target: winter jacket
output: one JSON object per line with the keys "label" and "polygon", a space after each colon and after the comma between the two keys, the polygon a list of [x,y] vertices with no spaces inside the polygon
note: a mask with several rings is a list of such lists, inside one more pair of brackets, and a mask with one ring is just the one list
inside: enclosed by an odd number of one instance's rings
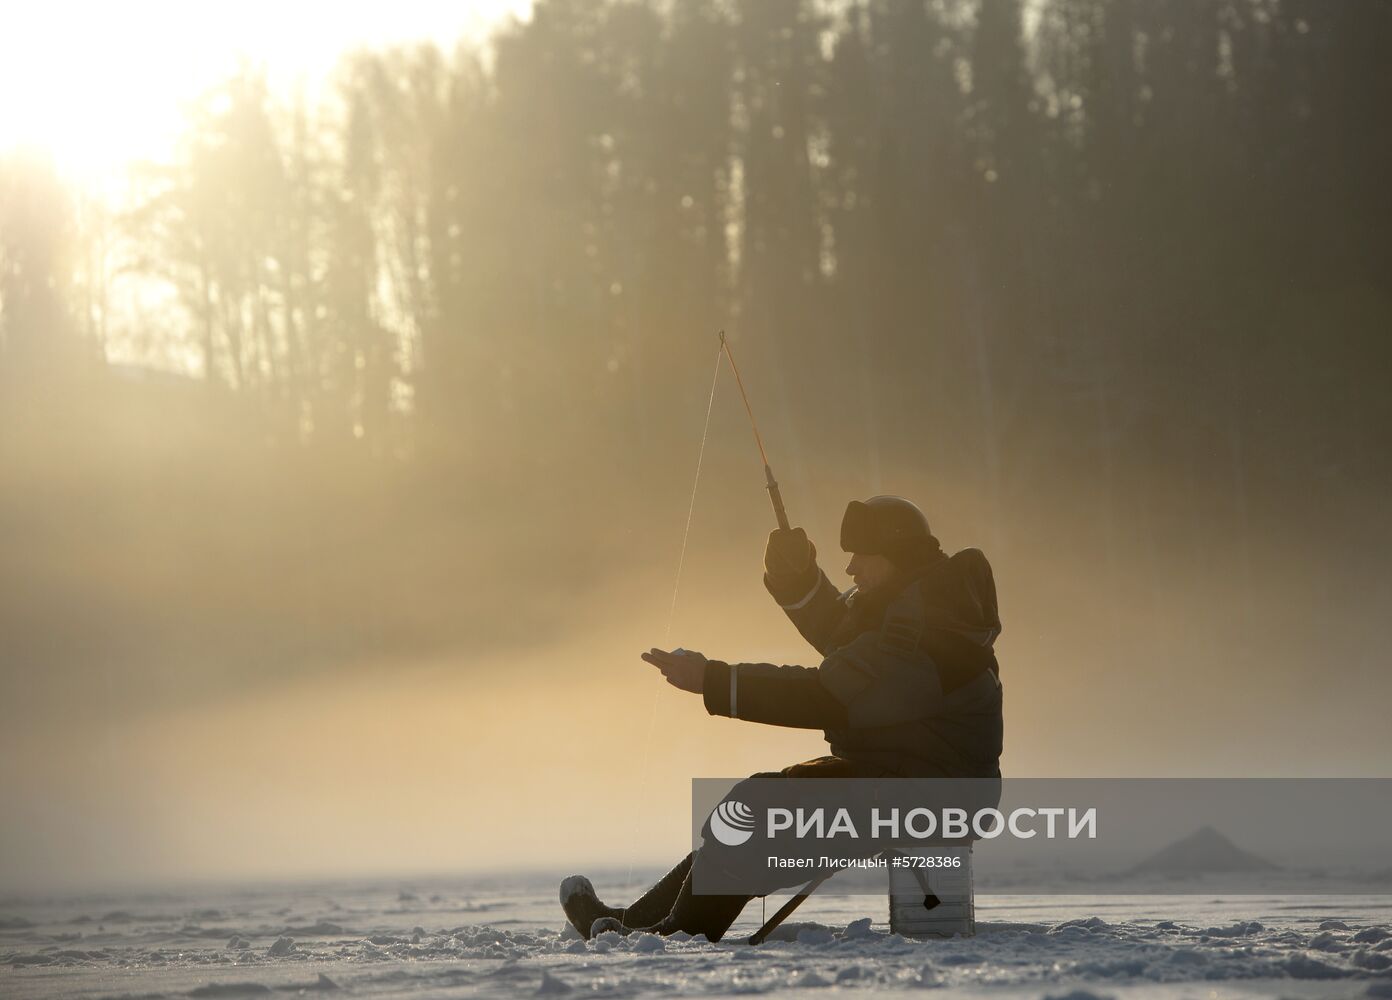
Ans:
{"label": "winter jacket", "polygon": [[816,565],[798,579],[765,579],[766,585],[802,635],[826,658],[816,667],[710,661],[704,676],[704,703],[709,713],[776,725],[823,730],[834,756],[863,767],[865,772],[907,777],[998,778],[1003,731],[1002,692],[993,645],[1000,628],[992,569],[981,550],[967,549],[909,573],[901,573],[876,591],[839,593]]}

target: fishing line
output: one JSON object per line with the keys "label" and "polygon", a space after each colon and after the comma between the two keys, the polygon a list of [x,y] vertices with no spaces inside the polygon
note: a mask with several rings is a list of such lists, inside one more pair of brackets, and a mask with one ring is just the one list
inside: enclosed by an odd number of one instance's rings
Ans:
{"label": "fishing line", "polygon": [[[669,616],[664,635],[664,644],[669,640],[673,625],[692,521],[716,390],[718,383],[724,344],[722,331],[721,346],[717,354],[692,488],[669,611]],[[650,749],[655,727],[659,699],[664,687],[659,685],[654,694],[647,735],[644,744],[643,762],[639,788],[639,802],[644,801],[650,758]],[[633,849],[630,848],[630,866],[625,882],[625,893],[631,891],[634,864]]]}
{"label": "fishing line", "polygon": [[721,349],[717,354],[716,364],[709,397],[696,469],[681,548],[664,640],[670,638],[687,547],[707,439],[715,394],[720,372],[720,355],[723,351],[723,334]]}

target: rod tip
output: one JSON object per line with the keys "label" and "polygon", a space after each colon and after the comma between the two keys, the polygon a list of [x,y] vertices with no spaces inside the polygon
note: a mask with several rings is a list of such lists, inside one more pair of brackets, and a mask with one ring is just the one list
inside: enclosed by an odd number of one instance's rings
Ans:
{"label": "rod tip", "polygon": [[725,339],[725,332],[722,328],[718,335],[720,343],[724,345]]}

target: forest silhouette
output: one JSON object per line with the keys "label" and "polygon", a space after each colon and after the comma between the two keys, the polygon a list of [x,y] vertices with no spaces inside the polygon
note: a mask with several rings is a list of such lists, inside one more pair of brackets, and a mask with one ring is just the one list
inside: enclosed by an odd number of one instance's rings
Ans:
{"label": "forest silhouette", "polygon": [[[736,347],[793,517],[833,519],[849,496],[898,491],[920,499],[949,545],[982,544],[999,567],[1007,653],[1015,621],[1066,621],[1054,652],[1090,669],[1181,633],[1223,639],[1185,670],[1309,670],[1313,660],[1373,668],[1364,643],[1389,609],[1392,299],[1388,276],[1392,4],[1288,0],[1043,0],[612,2],[543,0],[530,20],[500,29],[489,52],[428,46],[345,54],[330,88],[315,98],[277,93],[251,68],[195,101],[173,162],[132,166],[118,203],[66,188],[40,156],[0,159],[0,691],[9,720],[77,697],[155,699],[380,656],[510,646],[575,629],[595,610],[575,598],[597,578],[637,571],[670,585],[720,328]],[[761,536],[771,526],[747,427],[717,422],[702,507],[743,555],[708,572],[757,578]],[[835,537],[818,539],[836,570]]]}

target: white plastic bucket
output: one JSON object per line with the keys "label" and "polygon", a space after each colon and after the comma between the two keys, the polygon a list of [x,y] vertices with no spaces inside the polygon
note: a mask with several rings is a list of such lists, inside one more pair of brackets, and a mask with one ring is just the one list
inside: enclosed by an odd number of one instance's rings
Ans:
{"label": "white plastic bucket", "polygon": [[[913,855],[887,854],[889,877],[889,920],[891,933],[915,938],[964,936],[974,936],[975,928],[971,845],[935,848],[934,855],[961,858],[958,867],[923,867],[916,869],[895,862],[898,857],[912,862]],[[925,907],[925,893],[919,879],[923,875],[939,903],[931,908]]]}

